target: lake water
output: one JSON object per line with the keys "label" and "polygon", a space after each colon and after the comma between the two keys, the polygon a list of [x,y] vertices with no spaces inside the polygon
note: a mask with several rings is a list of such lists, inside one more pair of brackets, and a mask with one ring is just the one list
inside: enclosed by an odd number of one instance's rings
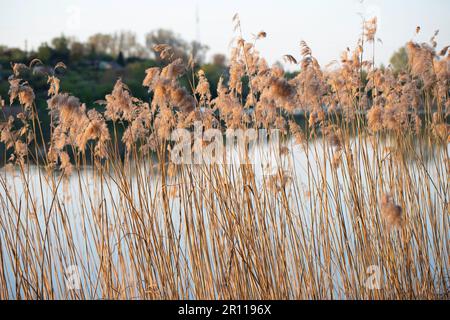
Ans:
{"label": "lake water", "polygon": [[[436,259],[442,259],[448,275],[449,243],[439,244],[448,239],[449,212],[445,210],[448,199],[448,163],[449,145],[432,144],[426,139],[415,141],[415,152],[396,154],[396,150],[402,151],[396,139],[385,137],[380,140],[355,138],[346,146],[348,154],[352,154],[354,166],[350,169],[344,160],[337,168],[330,163],[338,149],[324,144],[322,139],[313,140],[307,147],[295,144],[293,139],[285,142],[289,152],[266,166],[262,166],[264,156],[270,153],[268,144],[255,146],[254,192],[269,193],[268,201],[275,203],[275,221],[266,222],[278,230],[272,230],[274,239],[281,234],[287,223],[286,210],[276,202],[280,196],[279,189],[284,187],[293,227],[286,232],[286,237],[302,237],[302,246],[311,248],[311,256],[296,257],[294,253],[299,247],[287,245],[285,258],[290,266],[287,271],[295,280],[297,272],[296,263],[316,257],[317,279],[331,283],[333,288],[329,294],[336,298],[347,298],[342,279],[342,268],[326,277],[319,275],[326,269],[319,266],[326,263],[324,252],[331,252],[331,261],[346,260],[342,263],[350,268],[348,252],[359,252],[359,238],[355,235],[354,222],[357,211],[355,197],[359,198],[365,211],[380,195],[371,194],[367,183],[377,181],[377,175],[384,177],[383,191],[392,192],[403,207],[406,220],[412,223],[420,217],[425,221],[423,235],[428,238],[428,267],[435,276]],[[49,181],[46,170],[30,165],[23,174],[17,167],[1,169],[0,243],[5,278],[8,285],[8,297],[17,298],[15,269],[25,273],[28,267],[23,261],[30,261],[48,268],[50,259],[53,290],[56,298],[78,297],[101,298],[104,294],[99,276],[105,256],[96,247],[100,241],[108,243],[110,264],[132,271],[135,260],[127,258],[130,252],[130,217],[123,214],[134,210],[141,213],[144,227],[157,220],[163,230],[166,221],[163,213],[164,201],[161,190],[161,176],[156,163],[141,164],[140,175],[133,169],[126,173],[127,181],[123,181],[113,170],[101,177],[91,166],[75,170],[69,179],[61,179],[56,172]],[[168,182],[172,230],[179,246],[178,257],[172,253],[172,259],[180,258],[179,271],[180,283],[192,281],[190,274],[182,270],[189,269],[191,261],[187,253],[190,249],[186,244],[186,223],[184,208],[179,192],[180,176],[173,176]],[[212,183],[201,178],[206,166],[192,166],[190,170],[193,186],[191,199],[198,199],[211,192]],[[225,165],[219,170],[240,186],[247,184],[237,165]],[[348,243],[344,254],[323,248],[325,224],[327,236],[333,237],[337,244]],[[144,282],[142,275],[116,274],[116,282],[139,283]],[[264,181],[270,180],[268,173],[285,172],[286,181],[276,180],[269,191],[264,186]],[[67,289],[67,279],[79,274],[81,291]],[[417,192],[415,196],[406,195],[400,200],[399,192],[404,184]],[[182,297],[197,298],[196,289],[186,284]],[[39,261],[39,239],[44,239],[47,260]],[[350,193],[351,177],[362,187],[355,196]],[[202,203],[205,227],[212,221],[207,217],[212,212]],[[30,273],[30,279],[42,278],[41,267]],[[136,290],[130,288],[126,290],[126,298],[139,297]],[[413,247],[418,244],[411,239],[412,252],[418,253],[426,249]],[[378,243],[377,234],[368,234],[374,243]],[[156,274],[156,287],[165,287]],[[295,286],[301,288],[302,284],[292,281]],[[379,215],[379,210],[373,210],[372,215]],[[23,175],[27,176],[28,186],[24,182]],[[136,168],[137,163],[131,163],[130,168]],[[14,259],[12,247],[19,260]],[[380,155],[384,158],[380,163],[377,159]],[[392,237],[400,237],[400,233],[394,233]],[[150,206],[156,217],[149,213]],[[17,242],[28,243],[21,247]],[[261,221],[254,225],[260,227]],[[134,208],[130,210],[130,201]],[[216,213],[222,215],[219,208]]]}

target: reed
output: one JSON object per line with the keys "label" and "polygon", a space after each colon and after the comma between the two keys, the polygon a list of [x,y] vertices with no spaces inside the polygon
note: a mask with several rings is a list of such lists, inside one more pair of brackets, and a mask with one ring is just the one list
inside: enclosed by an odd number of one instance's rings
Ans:
{"label": "reed", "polygon": [[[257,43],[267,36],[264,31],[248,42],[241,37],[241,22],[237,15],[234,20],[238,35],[231,53],[228,82],[221,80],[213,100],[205,73],[197,69],[192,61],[172,60],[171,46],[163,45],[154,48],[167,63],[164,67],[147,69],[143,83],[153,97],[147,102],[134,98],[126,85],[119,79],[110,94],[105,97],[103,113],[85,105],[75,97],[60,91],[60,80],[53,74],[49,76],[48,107],[52,120],[50,142],[44,141],[31,87],[21,79],[21,72],[41,62],[33,60],[29,66],[14,63],[14,75],[10,80],[10,102],[19,100],[24,112],[1,123],[1,141],[11,155],[0,175],[0,299],[449,299],[449,127],[447,121],[450,110],[449,90],[450,56],[446,48],[437,53],[434,37],[430,44],[408,43],[409,71],[398,74],[375,66],[376,18],[364,23],[362,35],[354,51],[346,50],[333,68],[322,68],[305,42],[300,43],[300,56],[286,55],[286,60],[298,66],[298,75],[289,81],[280,66],[269,66],[257,51]],[[281,146],[262,145],[244,149],[245,158],[253,151],[257,160],[270,153],[276,154],[276,168],[267,175],[261,161],[231,165],[222,163],[176,164],[170,161],[171,135],[175,129],[184,128],[193,132],[200,122],[200,133],[215,127],[225,133],[227,129],[268,129],[270,140],[274,128],[281,137]],[[192,140],[193,149],[211,145],[208,139]],[[185,88],[178,83],[181,76],[190,79],[191,89]],[[294,115],[298,110],[304,113],[306,120],[303,124]],[[371,47],[372,57],[363,59],[367,45]],[[126,150],[123,158],[120,152],[121,143]]]}

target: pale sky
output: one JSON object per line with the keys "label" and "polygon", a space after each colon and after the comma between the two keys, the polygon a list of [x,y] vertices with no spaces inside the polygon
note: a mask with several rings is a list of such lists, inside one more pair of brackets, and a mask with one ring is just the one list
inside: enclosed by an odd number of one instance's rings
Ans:
{"label": "pale sky", "polygon": [[29,48],[36,49],[39,44],[61,34],[75,37],[83,42],[91,35],[98,32],[107,33],[123,30],[129,30],[137,33],[139,41],[144,43],[144,33],[159,28],[170,29],[187,40],[197,39],[196,16],[196,8],[198,8],[200,41],[210,46],[209,56],[215,53],[229,53],[229,43],[233,36],[232,17],[236,12],[240,15],[245,39],[262,30],[269,36],[257,44],[258,49],[269,62],[281,61],[283,55],[290,54],[299,57],[299,42],[304,39],[311,48],[315,57],[324,65],[337,58],[346,47],[354,48],[360,31],[361,19],[358,13],[363,13],[369,18],[374,15],[378,16],[379,26],[378,36],[384,44],[377,44],[377,63],[387,63],[392,53],[413,37],[416,26],[421,26],[422,30],[416,41],[429,41],[435,29],[439,29],[438,48],[450,44],[450,0],[365,0],[362,5],[359,0],[242,0],[211,1],[201,0],[102,0],[0,0],[0,44],[24,48],[27,39]]}

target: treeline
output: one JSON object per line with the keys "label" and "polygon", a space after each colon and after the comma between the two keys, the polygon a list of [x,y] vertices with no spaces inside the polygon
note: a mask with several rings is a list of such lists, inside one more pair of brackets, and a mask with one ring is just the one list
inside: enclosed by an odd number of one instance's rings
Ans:
{"label": "treeline", "polygon": [[71,64],[81,63],[84,60],[100,59],[111,61],[116,59],[120,62],[125,63],[127,59],[150,59],[159,60],[158,56],[153,49],[154,45],[163,44],[168,44],[174,48],[176,56],[186,58],[190,53],[197,62],[203,63],[208,47],[196,41],[188,42],[183,39],[169,30],[161,29],[148,33],[145,37],[145,44],[140,44],[135,33],[128,31],[123,31],[113,34],[106,34],[98,33],[90,36],[86,42],[81,42],[72,37],[61,36],[53,39],[48,43],[43,43],[35,50],[28,52],[15,48],[8,48],[4,46],[0,46],[0,64],[9,64],[11,58],[16,62],[27,59],[31,56],[37,57],[46,64],[50,64],[61,61]]}
{"label": "treeline", "polygon": [[[145,45],[138,41],[135,32],[124,31],[113,34],[95,34],[88,38],[86,42],[81,42],[71,37],[62,36],[54,38],[48,43],[43,43],[35,50],[28,52],[22,49],[0,46],[0,96],[7,101],[9,87],[8,78],[12,73],[11,63],[23,63],[27,65],[34,59],[38,59],[43,63],[34,67],[34,72],[28,75],[26,80],[31,82],[36,91],[36,101],[39,107],[45,107],[47,83],[47,75],[57,72],[61,80],[61,89],[77,96],[82,101],[91,105],[97,100],[104,99],[105,95],[111,91],[117,78],[122,78],[136,97],[143,99],[148,99],[148,92],[141,84],[147,68],[164,64],[153,48],[157,44],[169,44],[173,49],[173,58],[181,58],[186,61],[195,61],[195,68],[202,68],[210,81],[213,93],[220,77],[227,78],[226,57],[222,54],[215,54],[210,61],[206,61],[206,54],[209,48],[205,45],[195,41],[189,42],[169,30],[159,29],[145,35]],[[54,71],[53,67],[59,62],[63,62],[68,68]],[[186,77],[185,86],[190,87]]]}
{"label": "treeline", "polygon": [[[211,94],[215,97],[218,80],[222,77],[227,81],[228,75],[227,60],[225,54],[216,54],[207,62],[206,57],[209,48],[204,44],[194,41],[188,42],[170,30],[158,29],[145,35],[145,43],[139,42],[135,33],[128,31],[123,31],[112,34],[96,33],[83,42],[72,37],[60,36],[42,44],[35,50],[27,51],[17,48],[11,48],[0,45],[0,97],[7,101],[9,87],[8,78],[12,73],[11,63],[22,63],[27,65],[34,59],[38,59],[43,63],[34,67],[35,72],[28,75],[25,80],[30,82],[35,89],[36,101],[39,108],[45,110],[47,97],[47,75],[57,72],[61,82],[61,90],[73,94],[89,106],[93,106],[95,101],[104,99],[105,95],[110,93],[116,80],[121,77],[135,96],[144,100],[148,99],[148,92],[142,85],[142,81],[145,75],[145,70],[150,67],[163,65],[159,54],[154,50],[154,46],[160,44],[169,44],[173,50],[173,58],[181,58],[187,62],[195,61],[195,69],[201,68],[210,82]],[[407,65],[407,56],[405,48],[401,48],[391,59],[391,65],[395,71],[405,70]],[[53,66],[62,61],[68,68],[54,71]],[[191,87],[188,81],[189,76],[180,80],[187,89]],[[289,79],[295,74],[286,74]]]}

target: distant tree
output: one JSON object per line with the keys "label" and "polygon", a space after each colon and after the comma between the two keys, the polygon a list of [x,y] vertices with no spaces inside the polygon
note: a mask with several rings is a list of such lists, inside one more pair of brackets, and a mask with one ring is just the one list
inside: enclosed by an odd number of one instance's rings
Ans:
{"label": "distant tree", "polygon": [[121,52],[124,58],[134,57],[143,58],[148,58],[148,52],[145,47],[138,42],[137,39],[136,33],[129,31],[121,31],[112,35],[97,33],[88,38],[87,47],[90,52],[92,58],[93,57],[103,56],[102,59],[106,56],[110,56],[117,59]]}
{"label": "distant tree", "polygon": [[4,66],[9,66],[11,61],[12,62],[16,62],[27,63],[27,54],[22,50],[18,48],[9,48],[3,47],[0,51],[0,63],[6,65]]}
{"label": "distant tree", "polygon": [[113,44],[113,48],[112,55],[117,57],[121,51],[123,56],[128,58],[133,57],[144,58],[148,56],[147,51],[144,46],[143,46],[137,41],[137,37],[135,32],[129,31],[120,31],[119,33],[115,33],[112,37]]}
{"label": "distant tree", "polygon": [[151,58],[150,57],[149,50],[144,46],[138,43],[133,49],[133,51],[126,57],[128,58],[147,59]]}
{"label": "distant tree", "polygon": [[122,51],[120,51],[117,59],[117,63],[122,66],[125,66],[125,59],[123,54]]}
{"label": "distant tree", "polygon": [[85,45],[82,43],[77,41],[73,41],[70,45],[70,57],[71,61],[76,62],[80,61],[86,54]]}
{"label": "distant tree", "polygon": [[196,41],[192,41],[190,44],[190,52],[192,55],[192,57],[196,64],[199,65],[203,64],[205,62],[205,58],[207,51],[209,48],[208,46]]}
{"label": "distant tree", "polygon": [[405,47],[402,47],[397,51],[393,54],[390,60],[390,63],[392,67],[394,72],[397,73],[403,71],[407,71],[408,67],[408,58],[407,51]]}
{"label": "distant tree", "polygon": [[104,34],[98,33],[93,35],[88,38],[88,46],[91,52],[91,54],[100,54],[113,55],[114,51],[114,40],[112,36],[107,34]]}
{"label": "distant tree", "polygon": [[226,65],[226,56],[223,54],[214,54],[212,58],[212,63],[217,66],[221,67],[225,67]]}
{"label": "distant tree", "polygon": [[220,79],[222,77],[226,84],[227,80],[228,82],[229,77],[226,59],[226,56],[222,54],[214,54],[211,63],[205,64],[200,67],[204,72],[210,84],[210,90],[213,97],[216,97],[217,93],[217,86]]}
{"label": "distant tree", "polygon": [[63,35],[62,36],[52,39],[52,41],[53,53],[51,58],[52,62],[57,62],[61,61],[67,63],[69,62],[70,54],[69,44],[70,42],[69,38],[68,38]]}
{"label": "distant tree", "polygon": [[53,51],[51,47],[46,43],[42,43],[38,48],[37,53],[37,57],[45,64],[50,64],[53,53]]}
{"label": "distant tree", "polygon": [[62,35],[59,37],[53,38],[51,43],[55,51],[68,51],[69,49],[69,39],[63,35]]}
{"label": "distant tree", "polygon": [[154,49],[154,45],[166,44],[172,47],[174,54],[174,58],[181,58],[187,61],[188,57],[189,47],[187,43],[182,39],[171,31],[163,29],[159,29],[146,34],[146,46],[153,54],[156,61],[161,62],[159,55]]}
{"label": "distant tree", "polygon": [[184,40],[178,35],[169,30],[159,29],[146,34],[146,46],[149,51],[153,53],[153,58],[161,64],[161,60],[158,53],[154,51],[154,46],[161,44],[166,44],[172,47],[173,53],[173,59],[180,58],[187,62],[191,54],[197,64],[202,64],[204,60],[205,55],[208,49],[207,46],[202,44],[195,41],[189,43]]}

